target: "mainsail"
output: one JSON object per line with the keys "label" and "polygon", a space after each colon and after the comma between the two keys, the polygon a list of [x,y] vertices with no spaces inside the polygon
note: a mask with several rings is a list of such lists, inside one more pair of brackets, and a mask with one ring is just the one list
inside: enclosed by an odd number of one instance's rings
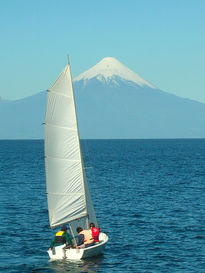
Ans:
{"label": "mainsail", "polygon": [[84,169],[80,145],[77,121],[71,74],[70,69],[70,64],[68,64],[61,73],[56,81],[48,91],[47,107],[46,111],[45,128],[45,155],[46,175],[47,195],[49,215],[50,227],[53,228],[65,223],[69,223],[73,234],[75,235],[75,229],[77,225],[81,225],[84,228],[88,228],[88,221],[93,222],[97,225],[96,215],[93,207]]}

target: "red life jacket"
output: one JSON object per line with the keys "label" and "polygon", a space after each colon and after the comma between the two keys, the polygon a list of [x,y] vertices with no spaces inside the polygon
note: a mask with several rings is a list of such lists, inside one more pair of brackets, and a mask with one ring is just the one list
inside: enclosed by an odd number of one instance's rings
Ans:
{"label": "red life jacket", "polygon": [[100,229],[97,227],[93,227],[92,229],[91,227],[92,236],[94,240],[94,242],[99,242],[99,237]]}

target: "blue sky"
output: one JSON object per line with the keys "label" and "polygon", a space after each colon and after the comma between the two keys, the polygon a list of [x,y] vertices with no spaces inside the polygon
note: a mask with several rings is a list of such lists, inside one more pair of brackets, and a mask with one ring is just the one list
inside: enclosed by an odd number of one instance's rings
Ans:
{"label": "blue sky", "polygon": [[34,0],[0,0],[0,35],[1,39],[0,48],[0,96],[6,99],[17,99],[28,96],[49,88],[66,63],[68,53],[70,57],[73,77],[77,75],[99,62],[103,57],[110,56],[114,57],[133,70],[145,79],[164,91],[183,97],[194,99],[205,103],[205,82],[204,78],[205,64],[205,0],[106,0],[102,1],[84,0]]}

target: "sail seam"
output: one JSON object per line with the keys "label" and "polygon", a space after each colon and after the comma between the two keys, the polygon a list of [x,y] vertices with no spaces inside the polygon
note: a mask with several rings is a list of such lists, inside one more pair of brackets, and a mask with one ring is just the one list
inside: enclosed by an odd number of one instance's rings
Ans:
{"label": "sail seam", "polygon": [[78,131],[77,130],[76,128],[67,127],[55,125],[48,123],[45,122],[45,125],[53,127],[61,128],[74,131]]}
{"label": "sail seam", "polygon": [[79,159],[71,159],[63,158],[53,157],[45,156],[45,158],[50,159],[63,160],[65,160],[73,162],[81,162],[81,160]]}
{"label": "sail seam", "polygon": [[49,90],[48,88],[48,92],[50,92],[52,94],[53,93],[58,95],[61,96],[71,99],[73,98],[70,96],[64,95],[66,94],[55,92],[57,91]]}
{"label": "sail seam", "polygon": [[83,194],[83,192],[73,192],[69,194],[65,193],[67,194],[61,193],[50,193],[48,192],[45,194],[50,195],[56,195],[69,196],[73,196],[73,194]]}

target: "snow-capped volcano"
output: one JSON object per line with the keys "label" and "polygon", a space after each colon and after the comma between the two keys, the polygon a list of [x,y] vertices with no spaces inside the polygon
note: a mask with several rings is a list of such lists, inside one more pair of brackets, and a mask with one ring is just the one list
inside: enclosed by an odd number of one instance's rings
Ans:
{"label": "snow-capped volcano", "polygon": [[119,78],[124,81],[130,81],[142,87],[147,86],[151,88],[155,88],[154,86],[142,78],[136,73],[131,70],[120,62],[115,58],[111,57],[106,57],[101,60],[101,61],[91,68],[78,76],[74,79],[75,82],[83,80],[85,85],[87,81],[93,78],[95,78],[100,81],[109,83],[111,82],[118,85],[116,78]]}
{"label": "snow-capped volcano", "polygon": [[[129,69],[114,58],[105,58],[93,67],[75,78],[74,86],[76,106],[81,139],[116,139],[120,138],[128,139],[137,138],[141,139],[162,138],[205,138],[205,128],[204,124],[205,114],[205,104],[186,99],[181,98],[163,91],[156,88]],[[0,102],[0,122],[1,126],[0,135],[0,139],[30,139],[34,138],[38,139],[43,138],[43,126],[41,126],[44,119],[46,103],[46,92],[41,92],[33,96],[15,101]],[[54,103],[53,108],[55,112],[55,104]]]}

